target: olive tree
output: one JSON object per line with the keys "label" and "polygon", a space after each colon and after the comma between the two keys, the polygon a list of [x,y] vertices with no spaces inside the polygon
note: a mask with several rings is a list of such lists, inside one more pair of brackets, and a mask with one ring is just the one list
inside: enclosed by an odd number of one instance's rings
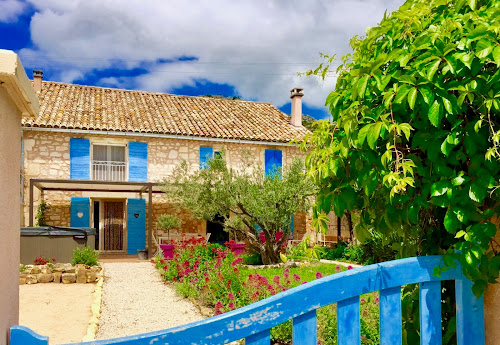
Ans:
{"label": "olive tree", "polygon": [[[165,191],[170,198],[192,212],[193,216],[198,219],[209,220],[223,225],[225,229],[246,238],[253,249],[260,253],[264,264],[277,263],[280,259],[279,252],[290,233],[292,216],[299,211],[306,211],[310,205],[310,196],[314,193],[315,189],[311,181],[305,175],[304,163],[299,159],[294,159],[291,165],[274,171],[270,176],[265,176],[263,167],[248,160],[250,155],[246,155],[245,163],[238,169],[228,168],[223,154],[208,161],[206,168],[191,172],[186,161],[175,169],[171,182],[165,183]],[[259,231],[263,231],[266,240],[263,244],[259,237]],[[282,238],[277,240],[275,236],[277,232],[284,232]],[[222,216],[224,220],[220,222],[218,216]]]}
{"label": "olive tree", "polygon": [[[338,77],[336,87],[326,100],[333,120],[316,123],[314,131],[303,144],[303,148],[312,150],[306,160],[309,175],[319,188],[319,196],[313,210],[316,221],[324,226],[325,216],[332,208],[339,217],[346,211],[358,210],[361,215],[354,231],[361,242],[366,241],[376,232],[402,257],[433,254],[445,254],[442,269],[455,265],[455,259],[461,263],[464,274],[474,282],[473,291],[478,296],[498,277],[500,263],[499,248],[494,238],[498,227],[490,220],[498,214],[498,189],[500,174],[499,150],[500,134],[500,2],[483,0],[409,0],[398,10],[384,17],[378,26],[368,29],[364,38],[354,37],[351,42],[353,54],[345,57],[337,71]],[[311,74],[325,74],[335,60],[327,55],[327,61]]]}

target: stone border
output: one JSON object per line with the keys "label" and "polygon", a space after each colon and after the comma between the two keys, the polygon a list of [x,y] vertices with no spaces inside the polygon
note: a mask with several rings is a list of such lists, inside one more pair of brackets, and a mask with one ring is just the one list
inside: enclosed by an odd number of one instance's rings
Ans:
{"label": "stone border", "polygon": [[94,341],[97,333],[99,324],[99,320],[101,315],[102,291],[104,279],[104,269],[101,269],[100,276],[97,283],[96,283],[93,295],[93,301],[91,307],[91,311],[92,315],[89,321],[86,335],[82,338],[82,342]]}

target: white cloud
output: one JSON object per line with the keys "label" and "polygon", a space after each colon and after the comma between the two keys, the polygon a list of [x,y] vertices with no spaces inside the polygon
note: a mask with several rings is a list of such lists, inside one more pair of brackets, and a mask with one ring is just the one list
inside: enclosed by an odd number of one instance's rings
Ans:
{"label": "white cloud", "polygon": [[[386,9],[395,10],[404,0],[392,0],[240,1],[228,0],[208,1],[204,0],[182,1],[150,0],[80,0],[76,1],[56,0],[30,0],[38,11],[31,20],[31,36],[36,48],[21,51],[21,58],[27,59],[44,57],[45,65],[87,73],[95,69],[118,67],[134,68],[150,62],[149,73],[141,76],[115,79],[103,78],[102,83],[125,86],[132,85],[143,90],[166,91],[184,85],[191,85],[198,79],[234,85],[242,98],[270,101],[279,106],[287,103],[290,89],[299,85],[305,89],[304,103],[314,106],[323,106],[327,94],[333,89],[335,80],[331,78],[324,82],[314,78],[298,78],[297,73],[316,67],[320,61],[318,52],[336,53],[339,57],[349,51],[348,41],[354,34],[363,35],[366,27],[376,25]],[[198,61],[184,61],[172,63],[156,63],[158,59],[176,59],[184,56],[197,56]],[[72,73],[65,73],[66,81]]]}
{"label": "white cloud", "polygon": [[16,21],[17,17],[23,13],[27,7],[25,3],[21,1],[15,0],[2,0],[0,3],[0,22],[8,23]]}

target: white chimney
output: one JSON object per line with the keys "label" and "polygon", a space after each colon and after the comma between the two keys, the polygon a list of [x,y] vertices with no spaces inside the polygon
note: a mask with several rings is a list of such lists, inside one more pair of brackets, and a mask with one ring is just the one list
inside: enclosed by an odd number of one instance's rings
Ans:
{"label": "white chimney", "polygon": [[301,88],[295,88],[291,90],[291,123],[293,126],[300,127],[302,126],[302,102],[301,98],[305,95],[302,93],[303,89]]}
{"label": "white chimney", "polygon": [[35,92],[40,92],[42,89],[42,83],[43,75],[43,71],[39,70],[33,70],[33,82],[34,80],[33,87]]}

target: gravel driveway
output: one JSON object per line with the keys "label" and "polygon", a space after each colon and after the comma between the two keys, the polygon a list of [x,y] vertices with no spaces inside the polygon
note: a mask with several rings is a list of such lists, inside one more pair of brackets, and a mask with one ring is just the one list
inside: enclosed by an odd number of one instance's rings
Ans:
{"label": "gravel driveway", "polygon": [[174,288],[164,284],[151,262],[127,262],[103,263],[105,277],[102,294],[102,310],[99,328],[96,339],[105,339],[126,336],[165,329],[203,319],[202,315],[198,311],[189,301],[176,295]]}

